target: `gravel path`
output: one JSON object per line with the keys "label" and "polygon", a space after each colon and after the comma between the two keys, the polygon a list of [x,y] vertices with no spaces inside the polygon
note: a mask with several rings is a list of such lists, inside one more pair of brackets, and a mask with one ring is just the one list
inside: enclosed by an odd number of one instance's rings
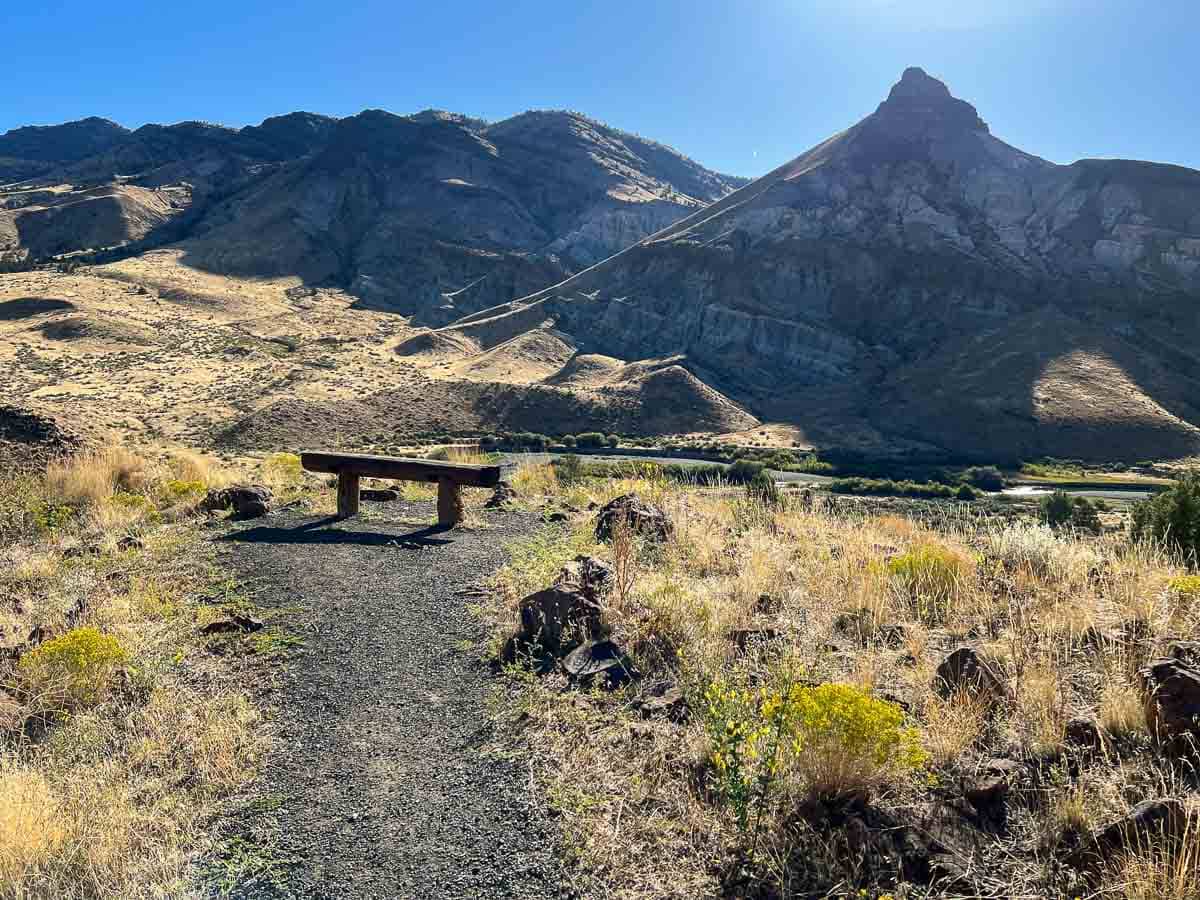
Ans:
{"label": "gravel path", "polygon": [[271,704],[280,739],[249,804],[221,828],[223,845],[246,859],[225,860],[225,892],[234,897],[380,898],[549,898],[570,896],[556,859],[557,835],[532,796],[528,776],[513,762],[488,751],[492,738],[486,706],[488,673],[463,643],[481,636],[467,609],[474,587],[503,563],[506,540],[535,527],[533,518],[511,513],[488,513],[486,529],[442,532],[411,523],[430,520],[430,506],[399,503],[371,507],[371,516],[340,523],[283,513],[242,525],[219,539],[223,563],[248,583],[258,605],[285,609],[282,620],[303,639],[303,648],[282,669]]}

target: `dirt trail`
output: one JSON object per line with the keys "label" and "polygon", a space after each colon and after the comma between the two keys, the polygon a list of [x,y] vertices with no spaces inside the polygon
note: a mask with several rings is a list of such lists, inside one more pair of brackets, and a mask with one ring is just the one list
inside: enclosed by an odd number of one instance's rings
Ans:
{"label": "dirt trail", "polygon": [[505,541],[534,527],[533,518],[511,513],[488,513],[486,529],[444,533],[411,523],[429,520],[429,505],[390,504],[386,516],[343,522],[282,514],[242,525],[218,539],[223,563],[250,585],[259,606],[283,609],[281,618],[304,642],[283,668],[274,696],[267,699],[281,734],[253,796],[234,820],[221,825],[222,843],[256,862],[239,868],[226,860],[225,892],[234,897],[372,898],[548,898],[569,896],[557,859],[557,833],[537,807],[526,772],[494,752],[486,704],[488,673],[463,647],[480,633],[466,608],[473,588],[503,562]]}

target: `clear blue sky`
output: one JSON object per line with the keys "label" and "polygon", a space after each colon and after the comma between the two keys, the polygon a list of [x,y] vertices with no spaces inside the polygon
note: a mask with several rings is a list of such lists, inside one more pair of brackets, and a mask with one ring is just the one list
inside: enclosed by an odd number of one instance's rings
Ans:
{"label": "clear blue sky", "polygon": [[4,3],[4,84],[0,106],[0,130],[101,114],[128,126],[199,118],[238,126],[298,108],[342,116],[373,106],[403,113],[434,106],[496,120],[530,108],[575,108],[614,125],[666,142],[713,168],[742,175],[759,175],[872,111],[907,65],[920,65],[977,107],[997,137],[1059,163],[1087,156],[1121,156],[1200,166],[1200,3],[1196,0],[797,0],[645,0],[593,3],[586,0],[335,0],[207,0],[203,2],[45,0],[39,3]]}

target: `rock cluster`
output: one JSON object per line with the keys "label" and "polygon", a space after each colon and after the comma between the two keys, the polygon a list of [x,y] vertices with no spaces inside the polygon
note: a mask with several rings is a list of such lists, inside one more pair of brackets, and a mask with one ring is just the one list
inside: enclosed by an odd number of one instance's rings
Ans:
{"label": "rock cluster", "polygon": [[612,583],[612,569],[605,561],[587,556],[579,556],[563,568],[551,586],[527,596],[520,604],[521,638],[539,644],[551,653],[557,653],[601,634],[604,602]]}
{"label": "rock cluster", "polygon": [[261,485],[241,485],[210,491],[201,503],[201,508],[206,511],[233,510],[234,516],[239,519],[246,519],[259,517],[268,514],[273,496],[269,488]]}

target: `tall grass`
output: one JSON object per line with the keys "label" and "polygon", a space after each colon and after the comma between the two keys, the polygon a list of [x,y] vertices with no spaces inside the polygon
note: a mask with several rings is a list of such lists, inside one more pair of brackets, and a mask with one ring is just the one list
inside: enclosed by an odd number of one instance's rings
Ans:
{"label": "tall grass", "polygon": [[[901,697],[909,711],[895,727],[914,729],[936,782],[957,785],[994,756],[1043,761],[1064,752],[1067,721],[1080,716],[1093,717],[1110,742],[1120,739],[1132,761],[1118,766],[1103,752],[1087,758],[1081,769],[1058,773],[1022,804],[1021,834],[1042,831],[1047,837],[1020,848],[997,839],[996,853],[1024,860],[1003,872],[1015,896],[1052,896],[1062,885],[1043,880],[1053,867],[1048,848],[1066,826],[1092,828],[1125,810],[1132,797],[1158,795],[1172,779],[1169,763],[1148,744],[1135,672],[1143,655],[1162,650],[1170,638],[1200,632],[1200,604],[1190,602],[1184,566],[1159,548],[1114,534],[1096,537],[1054,532],[1041,524],[954,514],[922,521],[894,515],[844,514],[809,509],[787,494],[776,504],[757,504],[742,493],[685,489],[664,479],[588,479],[564,488],[540,472],[526,476],[544,494],[598,503],[632,491],[664,507],[675,522],[674,536],[661,545],[591,546],[626,573],[605,612],[607,631],[631,656],[646,685],[669,681],[683,686],[694,718],[685,726],[621,745],[621,752],[597,752],[594,735],[620,730],[629,695],[570,702],[529,682],[519,704],[538,754],[537,775],[560,807],[569,840],[581,849],[584,862],[614,896],[635,896],[648,885],[686,884],[695,896],[717,891],[707,861],[748,848],[728,803],[714,801],[714,752],[728,753],[697,717],[705,709],[704,691],[713,684],[747,685],[752,695],[735,699],[744,712],[757,704],[754,694],[802,671],[805,684],[847,685],[876,698]],[[743,863],[778,889],[801,882],[816,893],[872,887],[869,877],[850,863],[816,884],[816,874],[764,862],[810,858],[795,826],[798,796],[773,786],[763,807],[762,839]],[[930,812],[932,800],[912,778],[836,764],[848,758],[838,736],[822,747],[820,775],[800,777],[833,794],[870,781],[878,803],[904,821]],[[513,608],[522,593],[545,585],[554,565],[576,550],[567,543],[591,526],[591,518],[580,515],[573,529],[542,533],[536,570],[519,547],[498,582],[494,609]],[[950,652],[965,642],[992,659],[1008,700],[934,692],[935,669]],[[1171,884],[1192,884],[1154,855],[1136,864],[1157,867],[1147,882],[1175,897]],[[748,726],[745,748],[766,753],[770,736]],[[1136,645],[1108,636],[1131,628],[1141,635]],[[496,614],[498,628],[512,627],[513,616]],[[740,789],[715,793],[734,802]]]}

